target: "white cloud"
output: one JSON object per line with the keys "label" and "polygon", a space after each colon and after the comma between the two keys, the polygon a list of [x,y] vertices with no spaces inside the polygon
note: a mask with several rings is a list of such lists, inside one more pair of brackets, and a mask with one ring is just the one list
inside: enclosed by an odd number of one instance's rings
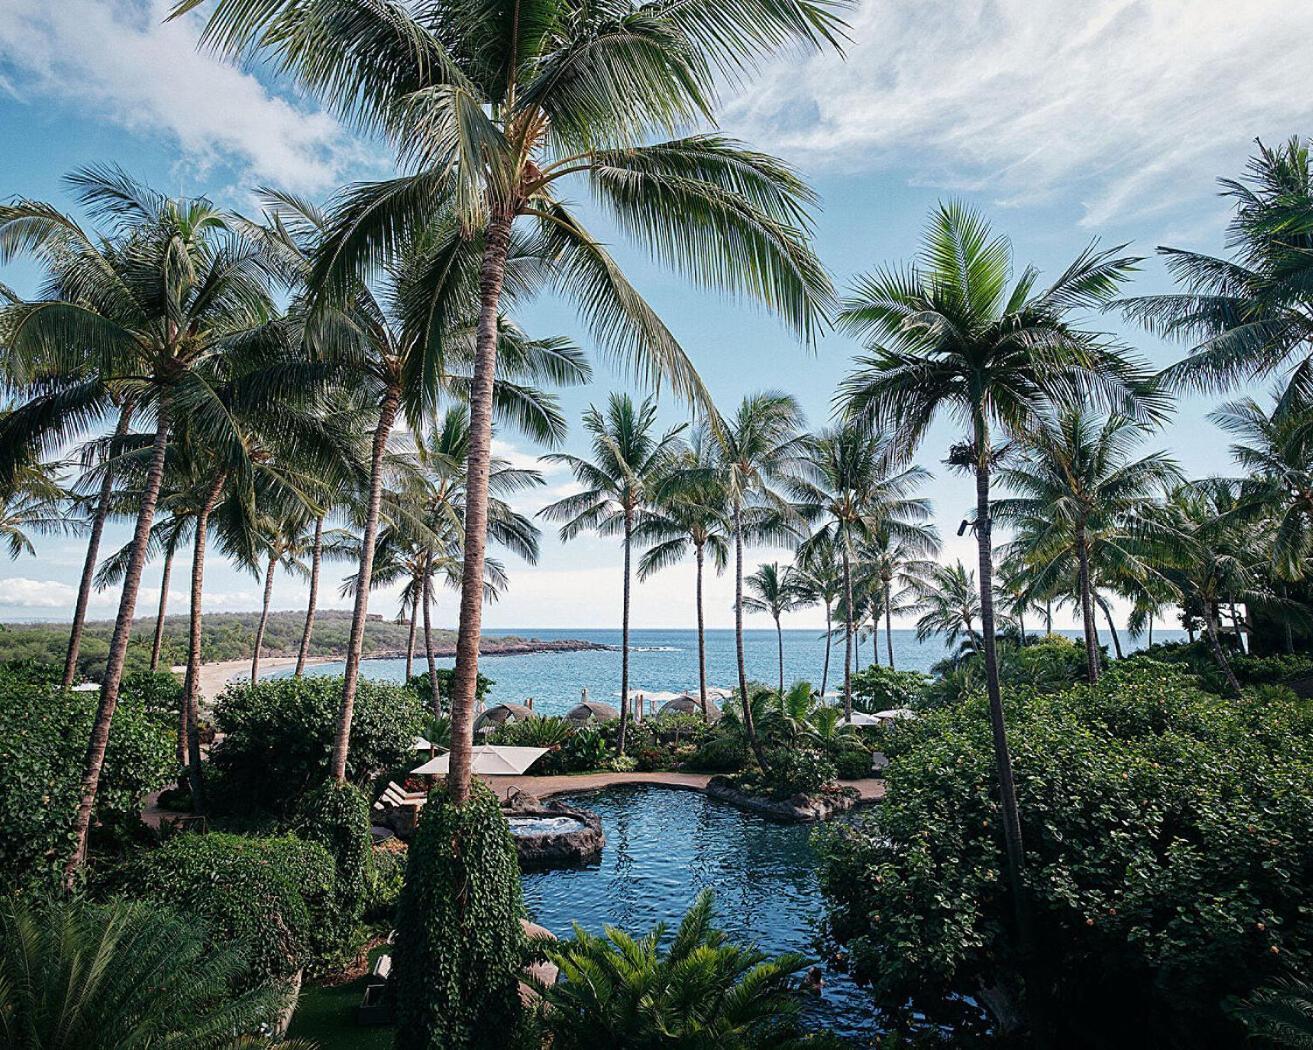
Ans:
{"label": "white cloud", "polygon": [[0,607],[42,609],[71,609],[77,594],[76,588],[62,582],[51,580],[39,580],[23,577],[0,578]]}
{"label": "white cloud", "polygon": [[1160,208],[1186,193],[1196,198],[1212,193],[1214,176],[1235,172],[1255,135],[1270,139],[1308,131],[1313,102],[1298,86],[1306,80],[1306,47],[1313,29],[1313,5],[1282,0],[1101,0],[929,0],[916,4],[863,0],[850,20],[852,41],[845,61],[832,54],[782,58],[745,88],[728,108],[725,124],[758,144],[815,164],[850,170],[897,167],[932,185],[988,192],[1006,203],[1029,201],[1063,187],[1085,203],[1087,224]]}
{"label": "white cloud", "polygon": [[[197,18],[164,23],[170,0],[8,0],[0,6],[0,82],[23,101],[37,95],[64,98],[133,132],[161,133],[174,139],[190,164],[203,167],[219,161],[235,166],[250,180],[267,180],[298,191],[320,192],[332,187],[359,147],[331,116],[272,94],[257,78],[197,49]],[[184,191],[200,189],[190,180]]]}

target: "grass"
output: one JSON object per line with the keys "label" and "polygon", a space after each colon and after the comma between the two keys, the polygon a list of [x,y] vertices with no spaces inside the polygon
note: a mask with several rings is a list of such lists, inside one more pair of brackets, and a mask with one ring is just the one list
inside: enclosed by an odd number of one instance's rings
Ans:
{"label": "grass", "polygon": [[[356,1024],[355,1012],[363,997],[366,976],[348,983],[335,985],[307,985],[302,990],[297,1008],[288,1032],[288,1038],[304,1040],[315,1044],[319,1050],[390,1050],[393,1044],[393,1029],[389,1026],[360,1026]],[[370,953],[371,964],[376,956],[388,948],[381,947]]]}

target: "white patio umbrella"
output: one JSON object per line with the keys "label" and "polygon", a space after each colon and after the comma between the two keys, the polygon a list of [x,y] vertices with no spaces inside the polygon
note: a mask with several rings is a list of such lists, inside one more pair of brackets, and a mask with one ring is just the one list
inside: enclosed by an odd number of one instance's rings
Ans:
{"label": "white patio umbrella", "polygon": [[[472,772],[483,775],[521,775],[539,758],[548,751],[544,748],[491,745],[477,745],[472,748]],[[446,775],[449,771],[450,754],[443,754],[410,771],[415,775]]]}
{"label": "white patio umbrella", "polygon": [[850,719],[844,719],[845,723],[853,726],[860,727],[875,726],[881,724],[881,720],[879,717],[854,710]]}
{"label": "white patio umbrella", "polygon": [[876,713],[873,717],[882,721],[892,721],[915,718],[915,712],[907,708],[900,708],[881,711]]}
{"label": "white patio umbrella", "polygon": [[429,751],[436,750],[437,746],[421,736],[416,735],[412,744],[410,750],[421,751]]}

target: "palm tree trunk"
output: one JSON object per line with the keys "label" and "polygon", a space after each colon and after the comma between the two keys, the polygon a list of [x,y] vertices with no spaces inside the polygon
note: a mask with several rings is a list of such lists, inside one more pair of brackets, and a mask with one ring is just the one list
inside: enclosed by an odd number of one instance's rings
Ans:
{"label": "palm tree trunk", "polygon": [[[107,519],[112,493],[113,477],[107,461],[99,492],[79,587],[61,684],[62,688],[69,689],[74,684],[81,641],[104,526]],[[134,403],[129,399],[123,403],[113,435],[115,443],[126,434]],[[113,454],[114,444],[110,445],[109,456]]]}
{"label": "palm tree trunk", "polygon": [[751,747],[761,769],[766,768],[764,751],[757,736],[747,682],[743,626],[743,534],[741,508],[736,504],[733,513],[733,526],[735,545],[735,622],[736,654],[741,703],[744,717],[744,729]]}
{"label": "palm tree trunk", "polygon": [[784,692],[784,670],[783,647],[782,630],[780,617],[778,615],[774,617],[777,633],[779,695],[783,698]]}
{"label": "palm tree trunk", "polygon": [[851,681],[853,658],[853,599],[850,556],[846,532],[842,538],[842,565],[846,606],[845,621],[845,649],[843,694],[846,720],[851,721],[852,709]]}
{"label": "palm tree trunk", "polygon": [[1233,697],[1239,700],[1242,696],[1241,687],[1220,643],[1215,615],[1211,606],[1205,602],[1205,612],[1204,616],[1205,630],[1213,655],[1223,673]]}
{"label": "palm tree trunk", "polygon": [[1023,955],[1030,950],[1030,927],[1023,873],[1025,864],[1018,804],[999,681],[992,582],[993,567],[989,448],[988,434],[983,422],[978,422],[976,435],[979,460],[976,467],[977,509],[976,522],[983,647],[986,669],[987,687],[1011,893]]}
{"label": "palm tree trunk", "polygon": [[700,702],[704,720],[709,720],[707,689],[703,591],[704,548],[700,543],[695,545],[696,569],[696,577],[695,594],[698,640],[699,684]]}
{"label": "palm tree trunk", "polygon": [[149,665],[149,670],[153,672],[157,671],[160,663],[162,647],[163,627],[167,607],[173,561],[177,546],[171,543],[166,547],[161,582],[160,594]]}
{"label": "palm tree trunk", "polygon": [[357,689],[370,590],[383,482],[383,464],[389,436],[399,408],[400,390],[390,384],[382,402],[372,448],[370,490],[362,539],[352,625],[346,657],[343,693],[339,710],[337,730],[330,763],[330,777],[339,782],[344,782],[355,696]]}
{"label": "palm tree trunk", "polygon": [[1018,617],[1020,633],[1020,644],[1023,649],[1026,644],[1027,635],[1024,617],[1024,613],[1018,610]]}
{"label": "palm tree trunk", "polygon": [[885,590],[885,620],[886,646],[888,661],[888,665],[891,670],[895,670],[895,660],[892,639],[891,589],[890,585],[886,581]]}
{"label": "palm tree trunk", "polygon": [[1052,598],[1046,598],[1046,636],[1051,637],[1053,632],[1052,619]]}
{"label": "palm tree trunk", "polygon": [[873,662],[872,666],[879,666],[878,653],[879,631],[879,612],[874,610],[872,620],[872,642]]}
{"label": "palm tree trunk", "polygon": [[1104,605],[1103,609],[1111,634],[1117,659],[1121,661],[1124,657],[1119,635],[1110,608]]}
{"label": "palm tree trunk", "polygon": [[199,727],[199,682],[201,657],[203,587],[209,518],[221,495],[227,473],[221,471],[213,481],[196,519],[191,577],[189,639],[182,709],[186,719],[185,733],[187,742],[187,773],[191,791],[193,813],[199,814],[205,811],[204,776],[201,763]]}
{"label": "palm tree trunk", "polygon": [[1152,648],[1153,644],[1153,617],[1151,613],[1148,620],[1148,632],[1147,645]]}
{"label": "palm tree trunk", "polygon": [[1087,679],[1091,685],[1098,682],[1100,671],[1100,659],[1094,617],[1088,546],[1085,528],[1083,522],[1077,527],[1076,540],[1078,556],[1078,584],[1087,662]]}
{"label": "palm tree trunk", "polygon": [[311,642],[316,612],[317,596],[322,557],[322,538],[324,515],[320,514],[316,518],[306,617],[295,670],[293,676],[299,678],[303,676]]}
{"label": "palm tree trunk", "polygon": [[70,891],[74,888],[78,871],[85,857],[91,820],[113,717],[117,704],[139,588],[148,550],[150,534],[163,477],[170,424],[168,394],[161,395],[157,411],[157,425],[152,447],[152,455],[139,510],[113,634],[111,640],[98,706],[84,761],[78,808],[73,829],[74,846],[64,866],[64,886]]}
{"label": "palm tree trunk", "polygon": [[422,609],[424,628],[424,641],[427,667],[430,683],[430,702],[434,718],[441,716],[441,694],[432,642],[431,603],[432,592],[431,583],[431,551],[426,556],[424,580],[422,582]]}
{"label": "palm tree trunk", "polygon": [[[413,675],[414,652],[417,633],[419,610],[420,591],[416,589],[411,601],[407,649],[405,657],[405,681],[409,682]],[[412,581],[413,586],[416,581]]]}
{"label": "palm tree trunk", "polygon": [[271,555],[269,559],[264,586],[261,617],[258,623],[254,641],[250,680],[253,686],[258,682],[261,650],[268,620],[277,563],[276,555]]}
{"label": "palm tree trunk", "polygon": [[[629,655],[631,567],[632,512],[626,508],[624,521],[623,552],[622,625],[621,712],[617,746],[618,755],[624,755],[630,702],[629,697]],[[641,720],[642,713],[640,708],[639,716]]]}
{"label": "palm tree trunk", "polygon": [[465,525],[460,612],[456,661],[451,698],[451,730],[448,790],[452,802],[462,805],[468,797],[471,766],[473,711],[476,694],[485,562],[493,389],[496,365],[498,312],[514,215],[508,210],[500,212],[488,224],[480,275],[480,309],[477,332],[473,380],[470,391],[470,412],[467,463]]}
{"label": "palm tree trunk", "polygon": [[826,624],[821,694],[823,699],[827,690],[832,646],[832,611],[829,599],[825,600]]}

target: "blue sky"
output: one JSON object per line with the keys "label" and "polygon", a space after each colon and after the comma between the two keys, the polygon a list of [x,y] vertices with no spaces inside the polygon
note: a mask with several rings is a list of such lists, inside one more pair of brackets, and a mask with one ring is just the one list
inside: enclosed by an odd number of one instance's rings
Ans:
{"label": "blue sky", "polygon": [[[929,210],[941,199],[961,198],[983,209],[1013,240],[1018,260],[1054,273],[1094,237],[1107,245],[1126,242],[1147,258],[1133,290],[1162,291],[1169,283],[1152,250],[1160,243],[1220,252],[1226,212],[1215,178],[1240,174],[1255,137],[1273,140],[1313,131],[1313,101],[1303,89],[1313,7],[1284,0],[1095,0],[1075,6],[1066,0],[863,0],[854,12],[847,56],[782,54],[747,82],[726,87],[722,129],[794,162],[822,196],[816,244],[841,289],[855,273],[911,256]],[[268,184],[322,198],[351,180],[388,173],[388,150],[356,138],[309,100],[195,50],[196,22],[161,23],[168,4],[157,0],[6,0],[0,7],[0,194],[68,202],[60,177],[80,165],[111,161],[169,192],[206,193],[226,205],[251,210],[254,187]],[[832,393],[858,347],[830,334],[811,352],[752,309],[691,288],[616,238],[613,248],[690,353],[717,399],[727,406],[754,389],[777,388],[796,394],[816,427],[828,418]],[[512,589],[485,617],[490,627],[611,626],[619,622],[619,558],[615,542],[587,537],[564,547],[548,534],[540,566],[512,565]],[[81,563],[81,541],[45,537],[35,557],[0,564],[0,617],[66,617]],[[1190,475],[1227,471],[1226,440],[1204,419],[1211,403],[1190,399],[1148,447],[1169,447]],[[952,536],[972,496],[970,479],[945,474],[940,462],[955,430],[945,423],[932,432],[917,458],[937,475],[928,488],[950,557],[973,558],[973,546]],[[637,589],[633,612],[638,627],[691,624],[691,571],[672,569]],[[207,565],[207,609],[257,607],[259,584],[224,563]],[[542,301],[527,308],[520,319],[535,334],[585,335],[567,307]],[[629,381],[599,360],[593,385],[561,395],[570,417]],[[1160,367],[1182,353],[1108,318],[1099,321]],[[708,625],[731,624],[729,579],[708,586]],[[544,491],[521,503],[528,511],[571,490],[568,476],[554,468]],[[509,431],[498,439],[505,455],[530,463],[538,451]],[[283,579],[275,589],[275,608],[299,608],[304,585]],[[22,293],[34,292],[38,274],[17,263],[0,275]],[[371,608],[390,616],[397,609],[393,594],[378,592]],[[92,615],[110,615],[117,596],[101,594]],[[175,568],[176,611],[181,611],[185,564]],[[444,597],[438,620],[451,623],[455,601]],[[662,410],[671,424],[682,418],[680,406],[667,401]],[[793,627],[821,622],[814,612],[796,614]],[[787,559],[784,552],[760,551],[753,560]],[[159,596],[144,587],[141,612]],[[127,528],[116,527],[108,543],[123,542]]]}

